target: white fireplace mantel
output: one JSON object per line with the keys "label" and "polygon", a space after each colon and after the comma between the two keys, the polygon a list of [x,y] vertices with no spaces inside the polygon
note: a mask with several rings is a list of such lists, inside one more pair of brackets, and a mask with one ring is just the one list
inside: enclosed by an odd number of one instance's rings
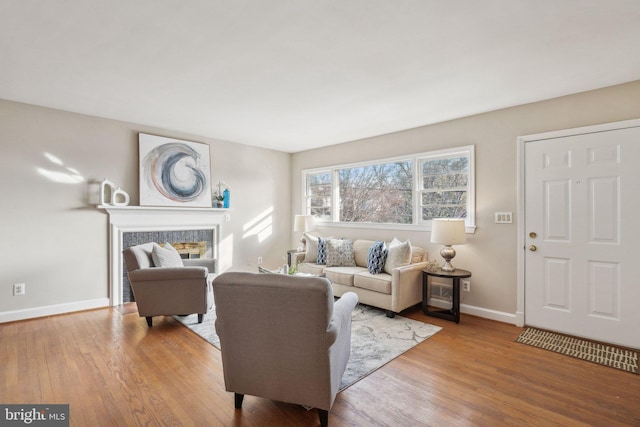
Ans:
{"label": "white fireplace mantel", "polygon": [[128,232],[161,231],[194,230],[214,230],[213,252],[216,259],[219,246],[222,223],[230,220],[230,210],[217,208],[150,207],[142,206],[125,206],[99,205],[98,209],[103,209],[109,214],[109,240],[110,304],[113,306],[122,304],[123,292],[122,270],[123,266],[123,233]]}

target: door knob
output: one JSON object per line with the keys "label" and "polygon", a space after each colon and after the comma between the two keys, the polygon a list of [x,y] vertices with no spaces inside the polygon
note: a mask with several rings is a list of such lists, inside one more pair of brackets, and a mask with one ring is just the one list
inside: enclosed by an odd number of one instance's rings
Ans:
{"label": "door knob", "polygon": [[537,233],[533,232],[530,232],[529,235],[529,237],[535,239],[537,237]]}
{"label": "door knob", "polygon": [[538,248],[534,245],[530,245],[529,248],[530,251],[535,252],[537,249]]}

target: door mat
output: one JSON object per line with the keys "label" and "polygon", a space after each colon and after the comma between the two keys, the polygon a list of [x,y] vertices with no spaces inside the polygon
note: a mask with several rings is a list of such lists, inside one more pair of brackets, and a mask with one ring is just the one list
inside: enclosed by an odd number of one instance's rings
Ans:
{"label": "door mat", "polygon": [[552,351],[569,356],[636,374],[640,374],[638,367],[638,352],[633,350],[626,349],[546,331],[534,328],[526,328],[518,337],[515,342],[517,342]]}

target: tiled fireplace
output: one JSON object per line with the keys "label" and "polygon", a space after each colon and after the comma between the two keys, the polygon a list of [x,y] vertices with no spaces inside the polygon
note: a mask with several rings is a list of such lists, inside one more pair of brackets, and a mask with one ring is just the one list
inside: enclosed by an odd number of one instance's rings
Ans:
{"label": "tiled fireplace", "polygon": [[110,269],[110,302],[112,306],[131,301],[131,293],[127,277],[122,254],[124,248],[134,245],[147,242],[170,243],[181,252],[183,257],[205,257],[217,259],[221,233],[221,228],[224,221],[229,219],[227,210],[208,208],[173,208],[128,206],[124,207],[108,206],[99,206],[107,211],[109,215],[110,233],[109,239]]}

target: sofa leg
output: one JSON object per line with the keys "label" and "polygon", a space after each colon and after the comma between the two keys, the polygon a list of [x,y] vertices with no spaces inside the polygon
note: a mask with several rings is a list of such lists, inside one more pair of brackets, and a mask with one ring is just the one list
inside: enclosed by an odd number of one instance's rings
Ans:
{"label": "sofa leg", "polygon": [[198,314],[198,323],[202,323],[204,318],[204,314]]}
{"label": "sofa leg", "polygon": [[328,425],[328,412],[327,410],[323,410],[319,409],[317,410],[319,417],[320,421],[320,425],[323,427],[327,427]]}
{"label": "sofa leg", "polygon": [[146,320],[148,327],[152,327],[152,317],[147,315]]}
{"label": "sofa leg", "polygon": [[390,310],[386,310],[385,309],[386,317],[390,318],[394,318],[396,314],[396,313]]}
{"label": "sofa leg", "polygon": [[242,405],[243,402],[244,394],[234,393],[234,404],[236,409],[240,409]]}

